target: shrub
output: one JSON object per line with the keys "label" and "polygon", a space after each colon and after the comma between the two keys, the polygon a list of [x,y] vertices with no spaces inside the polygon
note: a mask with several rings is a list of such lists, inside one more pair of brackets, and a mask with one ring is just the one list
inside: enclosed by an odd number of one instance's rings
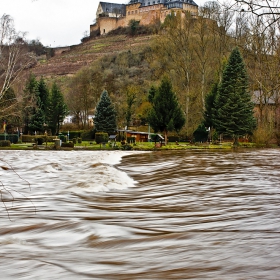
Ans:
{"label": "shrub", "polygon": [[193,136],[195,138],[195,142],[205,142],[207,141],[209,132],[208,132],[203,124],[200,124],[196,130],[194,131]]}
{"label": "shrub", "polygon": [[35,139],[35,135],[22,135],[22,142],[33,143],[34,143]]}
{"label": "shrub", "polygon": [[66,136],[62,134],[59,134],[58,138],[63,142],[66,142]]}
{"label": "shrub", "polygon": [[9,140],[0,140],[0,147],[10,147],[11,143]]}
{"label": "shrub", "polygon": [[62,147],[74,148],[74,143],[72,142],[68,142],[66,143],[62,143],[61,146]]}
{"label": "shrub", "polygon": [[[80,135],[84,132],[82,130],[78,130],[76,131],[69,131],[69,139],[67,140],[80,137],[82,136]],[[68,131],[63,130],[61,133],[62,134],[66,136],[67,135],[68,137]]]}
{"label": "shrub", "polygon": [[44,138],[43,137],[40,137],[36,138],[36,141],[37,145],[42,145],[44,141]]}
{"label": "shrub", "polygon": [[87,130],[82,132],[80,137],[84,140],[89,140],[87,141],[94,139],[94,137],[95,131],[93,130]]}
{"label": "shrub", "polygon": [[104,142],[108,142],[109,138],[108,133],[102,132],[99,132],[95,133],[95,140],[97,144],[103,143]]}
{"label": "shrub", "polygon": [[9,140],[13,143],[17,143],[18,141],[18,135],[16,134],[0,134],[0,140]]}
{"label": "shrub", "polygon": [[273,138],[273,130],[267,125],[260,125],[254,132],[253,136],[253,140],[257,145],[261,145],[262,144],[268,145],[270,140]]}
{"label": "shrub", "polygon": [[78,143],[81,144],[82,142],[82,138],[78,137],[80,138],[77,138]]}
{"label": "shrub", "polygon": [[126,145],[122,145],[121,149],[124,150],[132,150],[132,146],[128,144],[124,144]]}
{"label": "shrub", "polygon": [[34,143],[36,142],[37,144],[37,139],[43,139],[43,142],[42,143],[47,140],[47,142],[54,142],[54,140],[55,136],[47,136],[46,138],[46,135],[22,135],[22,142],[25,143]]}
{"label": "shrub", "polygon": [[170,135],[169,137],[168,135],[168,142],[177,142],[175,141],[179,142],[180,141],[179,136]]}
{"label": "shrub", "polygon": [[135,137],[127,137],[127,142],[130,143],[135,143]]}

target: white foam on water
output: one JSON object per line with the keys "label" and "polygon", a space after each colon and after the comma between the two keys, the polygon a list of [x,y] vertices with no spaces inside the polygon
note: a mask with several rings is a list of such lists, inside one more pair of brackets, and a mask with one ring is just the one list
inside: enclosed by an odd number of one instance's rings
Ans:
{"label": "white foam on water", "polygon": [[120,163],[123,157],[134,154],[141,153],[137,151],[20,151],[12,156],[6,151],[0,151],[0,159],[2,158],[9,163],[13,165],[13,168],[21,177],[9,170],[0,170],[8,176],[4,176],[7,180],[4,184],[12,188],[16,179],[18,185],[22,183],[25,187],[26,183],[21,178],[30,183],[32,188],[43,189],[48,185],[50,192],[60,192],[69,191],[77,193],[84,192],[106,192],[114,189],[119,190],[126,189],[134,186],[136,182],[124,172],[116,168],[115,165]]}
{"label": "white foam on water", "polygon": [[127,152],[113,151],[107,152],[99,151],[93,153],[89,159],[85,162],[83,162],[83,168],[79,163],[79,171],[74,173],[75,175],[71,174],[71,182],[72,186],[68,190],[72,191],[76,193],[85,192],[106,192],[112,190],[119,190],[126,189],[135,185],[136,182],[124,172],[115,168],[115,165],[121,162],[122,157],[131,154],[135,154],[135,152]]}

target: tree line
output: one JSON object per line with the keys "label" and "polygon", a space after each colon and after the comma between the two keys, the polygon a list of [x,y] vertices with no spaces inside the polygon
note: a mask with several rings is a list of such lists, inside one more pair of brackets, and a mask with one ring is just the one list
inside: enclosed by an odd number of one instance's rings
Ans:
{"label": "tree line", "polygon": [[[149,99],[151,87],[154,86],[157,91],[160,86],[164,76],[172,83],[172,89],[183,113],[185,121],[180,133],[190,139],[195,131],[201,126],[212,129],[212,123],[208,126],[205,119],[206,111],[209,116],[215,113],[215,109],[209,111],[209,106],[213,107],[218,101],[211,103],[215,91],[221,93],[225,70],[228,65],[232,52],[237,46],[247,71],[247,92],[255,104],[256,128],[254,134],[260,134],[264,137],[278,137],[280,129],[280,121],[276,111],[280,109],[279,98],[279,22],[271,22],[267,25],[269,14],[260,16],[245,12],[237,6],[224,4],[220,5],[215,2],[208,2],[199,9],[199,16],[195,18],[187,13],[171,13],[160,26],[150,45],[140,50],[132,50],[104,56],[89,67],[85,67],[72,77],[65,78],[61,84],[70,113],[74,115],[78,126],[82,128],[87,128],[87,120],[89,115],[94,114],[101,93],[104,89],[108,92],[116,111],[116,121],[119,128],[148,124],[151,109],[154,105]],[[215,129],[224,133],[224,128]],[[219,120],[216,120],[216,128]]]}

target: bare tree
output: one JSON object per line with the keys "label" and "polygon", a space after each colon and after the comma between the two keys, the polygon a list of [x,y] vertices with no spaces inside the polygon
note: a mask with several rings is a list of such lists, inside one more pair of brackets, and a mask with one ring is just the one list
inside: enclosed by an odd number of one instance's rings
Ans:
{"label": "bare tree", "polygon": [[268,26],[276,22],[280,19],[280,1],[278,0],[234,0],[232,7],[234,9],[239,11],[252,13],[258,17],[261,17],[266,18],[266,22]]}
{"label": "bare tree", "polygon": [[25,34],[21,32],[16,32],[14,26],[13,19],[8,15],[4,14],[0,19],[0,101],[3,99],[4,95],[7,91],[16,81],[19,77],[20,73],[25,69],[29,68],[35,61],[32,55],[28,51],[27,45],[24,40]]}

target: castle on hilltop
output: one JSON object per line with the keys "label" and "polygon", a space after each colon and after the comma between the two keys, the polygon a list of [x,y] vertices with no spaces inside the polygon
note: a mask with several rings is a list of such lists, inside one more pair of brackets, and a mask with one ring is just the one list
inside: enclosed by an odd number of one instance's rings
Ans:
{"label": "castle on hilltop", "polygon": [[96,14],[96,23],[90,26],[90,36],[104,35],[111,31],[120,27],[124,27],[128,26],[130,20],[134,20],[139,21],[141,25],[147,25],[151,24],[155,22],[155,20],[160,20],[160,22],[164,22],[165,18],[173,11],[188,11],[193,16],[197,15],[198,11],[198,5],[192,0],[130,0],[128,4],[118,4],[106,2],[100,2]]}

